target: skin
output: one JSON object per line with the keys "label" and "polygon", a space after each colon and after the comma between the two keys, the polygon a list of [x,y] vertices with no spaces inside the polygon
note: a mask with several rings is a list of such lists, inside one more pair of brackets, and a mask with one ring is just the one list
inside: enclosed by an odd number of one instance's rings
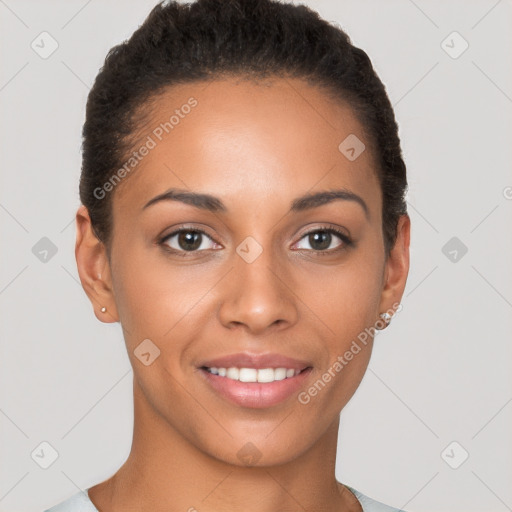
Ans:
{"label": "skin", "polygon": [[[409,268],[410,221],[406,214],[399,219],[397,241],[386,259],[382,229],[382,198],[370,143],[349,105],[329,98],[325,92],[298,79],[274,78],[261,83],[225,78],[207,84],[203,82],[176,86],[161,95],[139,132],[143,138],[192,96],[199,102],[113,192],[113,235],[109,250],[94,236],[86,207],[81,206],[77,213],[76,260],[81,281],[99,321],[121,323],[134,374],[134,434],[130,456],[114,476],[90,489],[89,496],[99,511],[231,511],[264,512],[305,510],[354,512],[363,510],[353,494],[334,477],[340,412],[360,384],[369,361],[373,339],[305,406],[294,396],[275,406],[259,409],[238,406],[219,396],[199,377],[197,367],[201,361],[237,352],[275,352],[311,362],[313,369],[303,389],[308,389],[347,350],[360,333],[401,300]],[[149,200],[172,187],[215,195],[227,206],[227,212],[209,212],[177,201],[163,201],[142,209]],[[301,212],[288,212],[292,201],[303,194],[343,188],[361,196],[368,208],[368,216],[356,201],[338,200]],[[170,254],[158,240],[180,227],[205,229],[199,250],[186,252],[176,236],[166,242],[187,257]],[[327,225],[348,232],[355,245],[347,246],[333,233],[327,251],[305,234]],[[350,162],[337,147],[350,134],[356,134],[367,146],[357,159]],[[147,367],[133,354],[138,345],[147,337],[160,349],[160,356]],[[261,245],[262,253],[249,264],[235,250],[250,235]],[[237,457],[237,452],[250,441],[261,457],[252,466]]]}

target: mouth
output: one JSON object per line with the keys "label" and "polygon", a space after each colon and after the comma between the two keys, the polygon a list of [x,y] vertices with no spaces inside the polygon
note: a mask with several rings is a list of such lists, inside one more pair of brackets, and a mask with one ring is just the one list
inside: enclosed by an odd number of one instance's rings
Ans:
{"label": "mouth", "polygon": [[260,409],[274,406],[286,401],[301,390],[313,369],[312,363],[305,360],[300,360],[277,353],[256,353],[242,352],[202,361],[197,367],[198,373],[206,384],[209,391],[232,404],[244,407]]}
{"label": "mouth", "polygon": [[300,374],[311,367],[305,367],[301,369],[288,368],[284,367],[272,368],[258,368],[244,367],[240,368],[236,367],[212,367],[202,366],[200,369],[208,372],[213,375],[241,382],[250,383],[270,383],[292,378]]}

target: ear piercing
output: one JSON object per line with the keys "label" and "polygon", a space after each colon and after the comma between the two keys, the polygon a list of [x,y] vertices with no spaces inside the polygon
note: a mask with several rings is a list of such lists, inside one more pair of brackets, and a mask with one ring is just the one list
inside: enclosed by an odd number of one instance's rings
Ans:
{"label": "ear piercing", "polygon": [[[389,324],[392,317],[388,312],[384,312],[379,315],[381,320],[377,321],[376,326],[377,330],[382,330],[386,328]],[[377,325],[382,323],[382,321],[384,322],[384,326]]]}
{"label": "ear piercing", "polygon": [[101,310],[102,313],[104,313],[108,310],[107,309],[106,307],[102,307]]}
{"label": "ear piercing", "polygon": [[389,323],[392,317],[388,312],[385,312],[380,314],[380,318],[382,318],[386,323],[387,324]]}

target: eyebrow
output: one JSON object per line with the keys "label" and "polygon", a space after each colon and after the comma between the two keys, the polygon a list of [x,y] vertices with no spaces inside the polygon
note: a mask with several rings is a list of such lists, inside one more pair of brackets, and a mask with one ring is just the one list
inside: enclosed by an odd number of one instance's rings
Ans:
{"label": "eyebrow", "polygon": [[[184,203],[206,211],[227,213],[228,209],[220,199],[210,194],[191,192],[179,189],[172,188],[154,197],[144,205],[143,209],[160,202],[165,201],[175,201]],[[290,206],[290,212],[300,212],[327,204],[336,200],[353,201],[360,205],[364,211],[367,218],[369,217],[369,210],[365,201],[358,195],[346,189],[338,189],[306,194],[293,200]]]}

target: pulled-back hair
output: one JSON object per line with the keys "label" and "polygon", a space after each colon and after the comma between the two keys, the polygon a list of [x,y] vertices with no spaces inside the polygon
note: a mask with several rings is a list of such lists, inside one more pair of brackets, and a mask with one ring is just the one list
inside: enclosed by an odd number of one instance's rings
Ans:
{"label": "pulled-back hair", "polygon": [[99,198],[97,191],[125,162],[144,118],[145,107],[169,86],[231,76],[256,78],[269,76],[299,78],[321,88],[331,96],[347,103],[354,111],[372,148],[383,198],[382,224],[385,249],[388,256],[396,240],[398,218],[406,212],[405,192],[407,188],[406,167],[403,160],[394,112],[383,85],[365,52],[351,44],[349,36],[340,28],[329,23],[308,7],[269,0],[198,0],[192,3],[163,2],[156,5],[143,23],[129,39],[110,50],[88,96],[82,142],[83,158],[80,185],[80,200],[88,209],[96,237],[109,246],[112,227],[112,193]]}

